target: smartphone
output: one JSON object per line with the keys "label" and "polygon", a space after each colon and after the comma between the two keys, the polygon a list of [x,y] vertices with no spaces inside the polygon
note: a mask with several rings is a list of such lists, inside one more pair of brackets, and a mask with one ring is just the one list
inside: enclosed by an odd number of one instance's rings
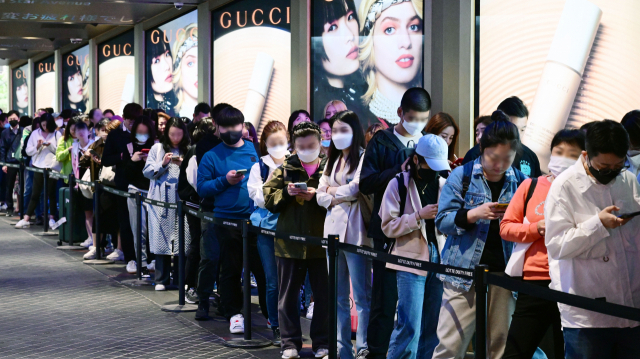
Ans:
{"label": "smartphone", "polygon": [[172,156],[171,159],[172,161],[176,161],[181,159],[181,157],[179,156]]}
{"label": "smartphone", "polygon": [[90,149],[89,151],[91,154],[92,155],[98,158],[100,158],[100,156],[94,149]]}
{"label": "smartphone", "polygon": [[306,191],[307,191],[307,184],[303,182],[298,182],[300,183],[294,183],[294,188],[300,189]]}
{"label": "smartphone", "polygon": [[141,152],[145,154],[148,154],[150,150],[151,149],[141,149],[140,153]]}
{"label": "smartphone", "polygon": [[633,218],[634,217],[640,215],[640,211],[636,211],[638,212],[635,212],[619,215],[618,218],[625,219]]}
{"label": "smartphone", "polygon": [[247,171],[246,169],[240,169],[242,170],[237,170],[236,172],[236,176],[245,175],[246,175]]}
{"label": "smartphone", "polygon": [[462,165],[462,163],[464,159],[465,158],[458,158],[454,161],[454,165]]}
{"label": "smartphone", "polygon": [[509,203],[499,203],[495,205],[494,204],[494,208],[499,209],[506,209],[508,207]]}

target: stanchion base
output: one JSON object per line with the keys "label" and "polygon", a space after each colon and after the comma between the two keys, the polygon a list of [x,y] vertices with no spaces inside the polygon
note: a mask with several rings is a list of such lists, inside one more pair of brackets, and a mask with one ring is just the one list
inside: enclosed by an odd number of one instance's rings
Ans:
{"label": "stanchion base", "polygon": [[39,232],[37,233],[33,233],[34,235],[39,236],[56,236],[60,235],[56,232]]}
{"label": "stanchion base", "polygon": [[173,304],[167,304],[162,306],[160,310],[167,312],[194,312],[197,310],[198,306],[194,304],[185,303],[185,305]]}
{"label": "stanchion base", "polygon": [[120,282],[120,283],[131,286],[150,286],[154,285],[154,282],[152,280],[138,279],[133,279],[129,280],[124,280]]}
{"label": "stanchion base", "polygon": [[106,259],[92,259],[90,260],[83,260],[83,263],[89,265],[102,265],[115,264],[115,261],[110,260]]}
{"label": "stanchion base", "polygon": [[236,339],[238,340],[232,339],[225,339],[222,344],[227,347],[234,348],[242,348],[247,349],[268,347],[273,345],[272,341],[264,339],[251,339],[247,340],[240,338]]}
{"label": "stanchion base", "polygon": [[86,250],[86,248],[81,246],[75,246],[63,245],[61,246],[57,246],[56,249],[61,250]]}

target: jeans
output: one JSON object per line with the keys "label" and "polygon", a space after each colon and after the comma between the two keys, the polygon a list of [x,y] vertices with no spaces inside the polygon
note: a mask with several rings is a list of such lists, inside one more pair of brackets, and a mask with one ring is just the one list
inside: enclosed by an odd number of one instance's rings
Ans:
{"label": "jeans", "polygon": [[219,270],[220,250],[217,236],[215,234],[215,228],[214,223],[207,223],[200,242],[200,258],[198,274],[197,291],[200,300],[206,300],[213,293],[214,283],[218,283]]}
{"label": "jeans", "polygon": [[[137,213],[136,198],[127,198],[127,203],[130,223],[134,241],[134,249],[137,255],[138,232],[137,223]],[[146,244],[148,240],[147,223],[147,210],[145,205],[143,202],[141,209],[142,244],[141,262],[143,266],[147,263],[147,246]],[[129,186],[129,193],[142,193],[144,199],[147,195],[147,191],[140,190],[133,186]]]}
{"label": "jeans", "polygon": [[640,358],[640,347],[637,342],[640,338],[640,327],[630,328],[567,328],[563,328],[566,354],[566,359],[594,359],[598,358],[617,359],[635,359]]}
{"label": "jeans", "polygon": [[259,254],[265,274],[266,284],[266,301],[269,320],[272,327],[279,327],[278,314],[278,298],[279,294],[278,287],[278,277],[274,246],[274,238],[264,235],[257,235],[257,246]]}
{"label": "jeans", "polygon": [[350,282],[353,289],[353,298],[355,303],[357,314],[356,353],[368,348],[367,343],[367,326],[369,322],[369,310],[371,299],[371,261],[369,258],[352,253],[340,251],[337,258],[338,271],[337,276],[338,285],[337,292],[337,337],[339,356],[342,359],[354,358],[353,347],[351,339],[351,327]]}

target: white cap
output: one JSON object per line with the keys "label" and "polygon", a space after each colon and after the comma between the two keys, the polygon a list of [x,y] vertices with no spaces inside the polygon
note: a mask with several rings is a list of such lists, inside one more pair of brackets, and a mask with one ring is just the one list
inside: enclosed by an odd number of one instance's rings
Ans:
{"label": "white cap", "polygon": [[253,90],[257,92],[266,98],[271,80],[274,63],[274,59],[270,55],[263,52],[258,52],[252,75],[250,81],[249,85],[249,89]]}
{"label": "white cap", "polygon": [[601,8],[586,0],[567,0],[564,7],[549,53],[547,60],[557,62],[565,65],[576,71],[582,76],[587,61],[597,32],[602,14]]}
{"label": "white cap", "polygon": [[435,171],[451,170],[448,161],[448,145],[442,137],[431,134],[427,134],[419,139],[418,143],[415,149],[417,154],[423,157],[431,169]]}

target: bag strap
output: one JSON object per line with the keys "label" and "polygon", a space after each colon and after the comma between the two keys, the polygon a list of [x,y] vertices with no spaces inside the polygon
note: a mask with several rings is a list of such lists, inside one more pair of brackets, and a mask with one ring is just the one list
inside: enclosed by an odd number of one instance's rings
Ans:
{"label": "bag strap", "polygon": [[399,216],[402,216],[404,214],[405,206],[406,206],[407,188],[404,182],[404,176],[402,172],[398,174],[395,177],[398,183],[398,191],[400,198],[400,211]]}
{"label": "bag strap", "polygon": [[269,173],[269,168],[264,162],[261,157],[259,160],[259,163],[260,173],[263,184],[266,183]]}
{"label": "bag strap", "polygon": [[470,185],[473,168],[473,165],[474,161],[466,163],[463,167],[462,189],[461,196],[464,201],[465,197]]}
{"label": "bag strap", "polygon": [[524,205],[523,214],[523,218],[525,218],[528,204],[535,190],[537,184],[538,178],[532,178],[532,181],[528,190]]}

